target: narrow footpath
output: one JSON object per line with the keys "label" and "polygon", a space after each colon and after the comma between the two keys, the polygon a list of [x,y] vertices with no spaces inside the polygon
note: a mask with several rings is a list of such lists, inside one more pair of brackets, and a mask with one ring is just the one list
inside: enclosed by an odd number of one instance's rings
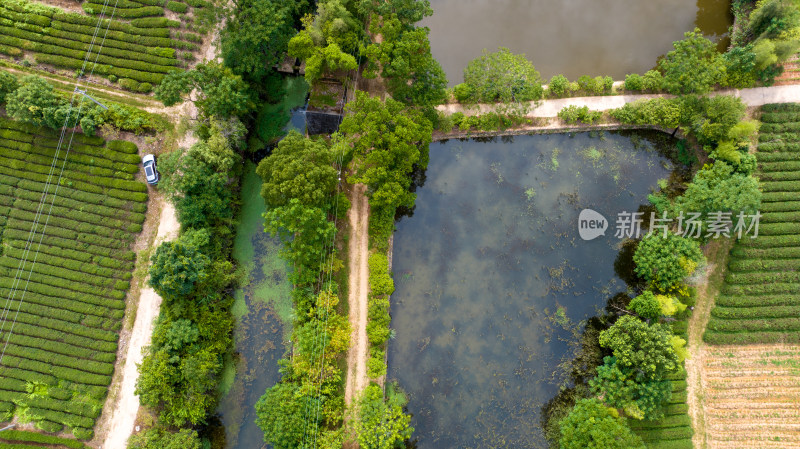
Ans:
{"label": "narrow footpath", "polygon": [[[134,425],[140,404],[139,397],[134,394],[136,381],[138,377],[137,364],[141,363],[143,358],[142,349],[150,344],[155,322],[158,315],[162,299],[151,287],[146,286],[141,289],[135,320],[128,344],[128,349],[122,370],[123,377],[113,403],[106,405],[111,407],[112,412],[105,440],[101,448],[106,449],[124,449],[128,439],[134,429]],[[165,201],[162,207],[157,233],[153,247],[177,237],[179,229],[179,225],[174,208],[169,202]]]}
{"label": "narrow footpath", "polygon": [[368,199],[366,195],[366,184],[356,184],[350,197],[351,207],[348,213],[350,228],[348,261],[349,259],[348,290],[349,318],[351,329],[350,348],[348,352],[348,364],[345,391],[345,404],[349,406],[357,396],[368,384],[369,380],[367,376],[367,362],[369,355],[369,342],[367,336],[369,273],[368,265],[369,249],[369,236],[368,232],[369,214]]}
{"label": "narrow footpath", "polygon": [[[578,97],[544,100],[529,103],[530,111],[526,116],[531,117],[556,117],[560,110],[568,106],[587,106],[590,110],[601,111],[619,108],[627,104],[638,100],[662,97],[669,98],[674,96],[663,94],[641,94],[639,95],[617,95]],[[741,99],[747,106],[754,107],[774,103],[787,103],[800,101],[800,85],[784,85],[778,86],[752,88],[737,90],[733,89],[715,91],[709,95],[732,95]],[[494,111],[504,104],[487,104],[467,105],[455,103],[437,106],[438,110],[452,114],[460,111],[466,115],[476,115]]]}

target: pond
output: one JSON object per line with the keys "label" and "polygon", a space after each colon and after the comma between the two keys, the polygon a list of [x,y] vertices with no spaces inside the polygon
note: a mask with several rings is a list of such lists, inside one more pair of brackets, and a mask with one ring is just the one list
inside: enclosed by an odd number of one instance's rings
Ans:
{"label": "pond", "polygon": [[656,58],[672,49],[672,42],[681,39],[684,33],[698,27],[708,36],[716,40],[726,35],[732,22],[729,0],[670,0],[648,1],[622,0],[429,0],[435,13],[421,23],[431,29],[430,37],[433,56],[441,63],[452,85],[462,82],[464,68],[485,49],[492,51],[503,45],[516,53],[525,53],[545,79],[560,73],[574,81],[581,75],[609,75],[621,81],[627,73],[643,73],[656,65]]}
{"label": "pond", "polygon": [[[596,314],[610,296],[627,288],[613,268],[623,241],[614,236],[617,212],[638,210],[661,178],[668,178],[674,166],[663,154],[675,143],[664,134],[603,132],[510,137],[487,140],[454,140],[431,144],[426,183],[417,190],[418,197],[413,215],[398,222],[394,238],[393,273],[397,291],[392,295],[392,327],[397,335],[389,343],[389,380],[396,380],[408,393],[418,449],[451,448],[546,448],[539,422],[542,406],[557,393],[563,379],[558,365],[571,359],[584,320]],[[605,236],[586,242],[578,236],[578,213],[588,207],[606,216],[610,224]]]}

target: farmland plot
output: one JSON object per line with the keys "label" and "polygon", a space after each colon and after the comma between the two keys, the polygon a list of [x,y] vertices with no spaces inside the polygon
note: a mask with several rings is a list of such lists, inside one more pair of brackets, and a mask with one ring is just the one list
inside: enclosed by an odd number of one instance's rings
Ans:
{"label": "farmland plot", "polygon": [[[118,338],[136,255],[129,249],[145,220],[147,186],[134,180],[140,161],[135,145],[120,141],[104,142],[101,138],[76,135],[51,209],[56,177],[47,191],[46,207],[37,228],[40,232],[46,219],[46,233],[37,235],[23,270],[26,288],[23,298],[21,285],[13,292],[14,279],[20,266],[58,141],[58,133],[0,118],[0,299],[10,307],[9,319],[0,328],[0,341],[9,341],[0,369],[0,420],[5,421],[15,415],[23,421],[32,421],[42,430],[54,432],[67,428],[78,438],[91,438],[94,424],[101,411],[114,368]],[[12,317],[17,318],[10,334]]]}

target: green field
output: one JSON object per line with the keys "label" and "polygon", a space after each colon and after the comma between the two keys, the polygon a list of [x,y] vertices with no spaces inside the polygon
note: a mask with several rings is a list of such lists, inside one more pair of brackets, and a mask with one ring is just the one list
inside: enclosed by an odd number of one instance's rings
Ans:
{"label": "green field", "polygon": [[[97,57],[97,64],[87,63],[86,71],[118,81],[120,87],[133,91],[148,92],[169,72],[185,68],[186,60],[195,59],[191,51],[197,51],[202,37],[185,29],[192,17],[185,12],[189,9],[188,3],[171,1],[167,4],[160,0],[120,0],[114,13],[114,21],[104,20],[92,51],[91,62]],[[0,53],[18,59],[31,55],[37,63],[51,65],[58,68],[80,70],[91,44],[98,22],[97,18],[23,0],[10,0],[0,3]],[[183,10],[183,21],[170,20],[163,16],[165,3],[170,9]],[[103,1],[91,0],[83,3],[86,12],[101,12]],[[201,0],[190,0],[193,8],[204,8],[205,2]],[[105,18],[111,15],[111,7],[107,7]],[[99,57],[95,53],[103,42]],[[127,21],[117,19],[132,19]]]}
{"label": "green field", "polygon": [[[25,278],[33,269],[22,301],[21,285],[12,298],[11,288],[26,246],[58,141],[58,133],[0,118],[0,296],[4,305],[10,297],[11,318],[19,311],[0,370],[0,420],[6,421],[15,415],[22,420],[35,422],[38,428],[51,432],[59,431],[65,426],[78,438],[88,438],[101,411],[113,373],[118,340],[135,258],[130,246],[142,228],[148,195],[146,185],[134,180],[140,161],[135,145],[118,141],[109,142],[76,134],[52,208],[52,195],[48,195],[45,209],[37,229],[41,231],[45,218],[47,225],[40,247],[38,233],[24,269]],[[0,332],[1,342],[9,338],[10,321]],[[55,177],[47,193],[56,191]],[[31,263],[37,249],[36,265]]]}
{"label": "green field", "polygon": [[800,201],[800,104],[765,105],[762,110],[758,152],[759,176],[763,184],[762,215],[758,238],[752,239],[746,238],[736,244],[732,250],[724,285],[716,302],[704,336],[706,342],[714,344],[736,344],[790,342],[800,342],[800,318],[797,307],[800,303]]}

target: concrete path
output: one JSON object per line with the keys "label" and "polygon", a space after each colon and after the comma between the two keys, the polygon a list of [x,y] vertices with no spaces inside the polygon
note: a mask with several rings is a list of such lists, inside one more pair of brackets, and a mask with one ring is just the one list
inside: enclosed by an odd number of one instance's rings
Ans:
{"label": "concrete path", "polygon": [[[559,111],[568,105],[587,106],[590,110],[601,111],[619,108],[628,103],[643,99],[650,99],[660,97],[672,97],[671,95],[661,94],[643,94],[639,95],[615,95],[565,98],[540,101],[538,107],[534,101],[529,103],[531,109],[527,116],[532,117],[556,117]],[[785,85],[779,86],[752,88],[737,90],[727,90],[715,91],[710,95],[732,95],[742,99],[747,106],[759,106],[772,103],[800,102],[800,85]],[[437,107],[438,110],[450,113],[462,112],[466,115],[478,115],[484,113],[491,112],[505,105],[499,104],[481,104],[477,105],[445,104]]]}

